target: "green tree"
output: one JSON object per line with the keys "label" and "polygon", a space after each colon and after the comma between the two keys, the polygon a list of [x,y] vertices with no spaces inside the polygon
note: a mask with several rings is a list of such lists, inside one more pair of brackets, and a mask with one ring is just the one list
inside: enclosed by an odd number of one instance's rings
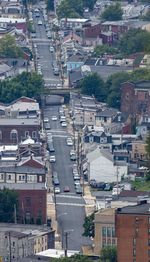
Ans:
{"label": "green tree", "polygon": [[113,74],[108,78],[105,84],[105,88],[107,91],[107,102],[109,106],[114,107],[120,109],[121,88],[121,85],[123,82],[130,81],[136,82],[142,80],[140,79],[146,80],[150,80],[150,70],[146,69],[138,69],[131,72],[121,72]]}
{"label": "green tree", "polygon": [[104,247],[101,251],[101,261],[104,262],[117,262],[117,248],[114,246],[106,246],[108,247]]}
{"label": "green tree", "polygon": [[16,208],[16,213],[18,217],[18,194],[15,190],[11,190],[4,188],[5,189],[0,189],[0,222],[14,223],[13,222],[15,221],[14,214],[14,205]]}
{"label": "green tree", "polygon": [[106,45],[97,45],[94,49],[94,56],[103,56],[105,54],[110,54],[111,55],[119,53],[118,52],[118,50],[110,46]]}
{"label": "green tree", "polygon": [[96,2],[96,0],[83,0],[83,5],[86,9],[86,7],[90,9],[88,10],[91,10],[92,11]]}
{"label": "green tree", "polygon": [[145,30],[139,29],[131,29],[127,32],[126,32],[120,40],[119,43],[119,50],[123,53],[129,55],[127,54],[132,54],[138,52],[142,52],[147,51],[149,50],[150,42],[150,33]]}
{"label": "green tree", "polygon": [[47,10],[50,11],[54,11],[54,0],[47,0],[46,2]]}
{"label": "green tree", "polygon": [[101,78],[97,73],[92,73],[88,75],[80,82],[81,91],[82,93],[88,95],[92,95],[100,101],[105,101],[106,97],[106,91],[104,86],[104,82]]}
{"label": "green tree", "polygon": [[23,73],[13,78],[8,80],[4,80],[0,81],[0,101],[6,103],[12,102],[14,100],[22,96],[33,97],[38,98],[43,88],[44,84],[43,80],[41,76],[34,72],[33,73],[27,72],[23,72]]}
{"label": "green tree", "polygon": [[102,14],[101,17],[104,20],[113,21],[122,20],[123,10],[122,12],[121,5],[118,3],[114,4],[113,4],[107,7]]}
{"label": "green tree", "polygon": [[83,236],[90,237],[94,237],[94,214],[93,212],[90,216],[86,216],[84,222],[83,226],[84,230]]}
{"label": "green tree", "polygon": [[9,35],[7,35],[0,39],[0,57],[13,58],[18,58],[23,56],[23,52],[22,52],[21,48],[16,45],[15,37],[12,36],[8,34]]}
{"label": "green tree", "polygon": [[150,161],[150,132],[148,136],[147,135],[146,143],[146,147],[145,148],[149,159]]}
{"label": "green tree", "polygon": [[62,0],[60,4],[57,9],[57,14],[59,18],[78,18],[82,16],[83,14],[83,4],[82,0],[71,1],[69,0]]}
{"label": "green tree", "polygon": [[74,255],[76,256],[62,258],[54,259],[52,259],[52,262],[92,262],[92,260],[86,256],[82,255]]}

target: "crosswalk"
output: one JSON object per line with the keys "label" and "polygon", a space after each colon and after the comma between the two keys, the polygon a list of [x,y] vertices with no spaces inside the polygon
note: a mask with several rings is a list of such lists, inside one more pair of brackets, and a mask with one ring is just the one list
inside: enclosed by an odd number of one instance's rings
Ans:
{"label": "crosswalk", "polygon": [[73,203],[69,203],[65,202],[61,203],[63,202],[57,202],[57,205],[68,206],[80,207],[84,207],[85,205],[86,204]]}
{"label": "crosswalk", "polygon": [[71,195],[68,193],[66,194],[61,194],[57,195],[57,198],[67,198],[78,199],[82,199],[82,197],[81,196]]}

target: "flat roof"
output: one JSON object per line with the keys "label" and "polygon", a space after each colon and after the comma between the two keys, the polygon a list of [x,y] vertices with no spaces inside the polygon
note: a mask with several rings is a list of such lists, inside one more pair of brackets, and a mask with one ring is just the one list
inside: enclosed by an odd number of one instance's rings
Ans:
{"label": "flat roof", "polygon": [[47,190],[46,187],[45,183],[0,183],[0,189],[9,188],[7,189],[14,190],[12,189],[17,190]]}
{"label": "flat roof", "polygon": [[150,217],[150,203],[146,203],[144,204],[140,204],[133,206],[129,206],[117,209],[117,214],[130,214],[149,215]]}
{"label": "flat roof", "polygon": [[61,22],[67,22],[65,23],[70,22],[74,22],[81,23],[84,22],[82,23],[90,21],[90,19],[80,18],[63,18],[62,17]]}
{"label": "flat roof", "polygon": [[24,18],[16,18],[4,17],[0,17],[0,23],[26,23],[26,19]]}
{"label": "flat roof", "polygon": [[40,175],[45,174],[45,169],[43,168],[36,168],[28,166],[0,166],[0,173],[4,172],[5,173],[20,173],[20,174],[24,173],[22,174],[26,173],[29,174],[27,173],[32,174],[38,174]]}
{"label": "flat roof", "polygon": [[20,125],[25,126],[36,125],[36,126],[40,125],[40,121],[37,117],[36,119],[30,118],[21,119],[19,118],[1,118],[0,121],[0,126],[10,126],[10,125],[14,126],[18,125],[16,126],[22,126]]}

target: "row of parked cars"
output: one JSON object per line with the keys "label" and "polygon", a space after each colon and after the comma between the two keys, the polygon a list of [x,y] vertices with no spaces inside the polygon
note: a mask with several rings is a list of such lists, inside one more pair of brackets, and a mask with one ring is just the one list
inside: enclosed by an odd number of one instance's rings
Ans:
{"label": "row of parked cars", "polygon": [[90,186],[93,188],[100,190],[108,191],[112,190],[113,186],[113,185],[109,183],[99,182],[98,183],[95,179],[91,179],[93,180],[90,180]]}
{"label": "row of parked cars", "polygon": [[72,170],[74,181],[75,189],[77,194],[81,194],[82,195],[83,194],[83,190],[80,183],[80,177],[78,173],[78,170],[76,162],[74,165],[73,163]]}

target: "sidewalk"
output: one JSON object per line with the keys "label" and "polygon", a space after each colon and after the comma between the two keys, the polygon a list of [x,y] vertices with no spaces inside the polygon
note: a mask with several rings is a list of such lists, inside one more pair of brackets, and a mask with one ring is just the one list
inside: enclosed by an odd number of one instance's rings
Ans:
{"label": "sidewalk", "polygon": [[85,210],[86,216],[88,216],[92,214],[95,210],[96,204],[96,198],[91,195],[90,186],[88,185],[84,185],[84,194],[83,198],[85,201]]}

